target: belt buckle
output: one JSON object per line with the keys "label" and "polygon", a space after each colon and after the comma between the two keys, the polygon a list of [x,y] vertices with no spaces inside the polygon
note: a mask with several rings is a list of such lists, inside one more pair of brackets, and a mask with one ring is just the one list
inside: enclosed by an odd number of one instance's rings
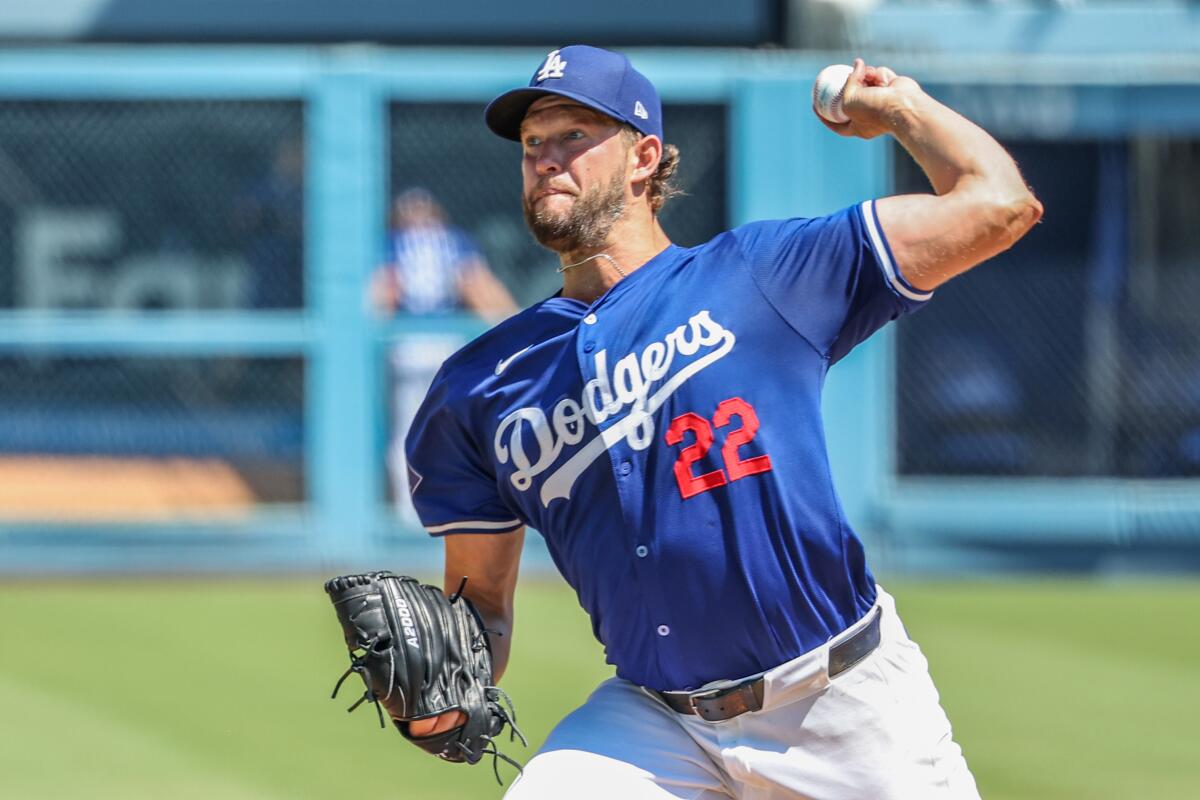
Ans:
{"label": "belt buckle", "polygon": [[753,678],[732,686],[722,687],[689,695],[688,700],[689,705],[696,715],[709,722],[718,722],[733,718],[747,712],[761,709],[761,699],[754,691],[754,687],[762,678]]}
{"label": "belt buckle", "polygon": [[698,701],[702,701],[715,699],[720,696],[725,692],[738,688],[739,687],[721,687],[699,692],[692,693],[687,696],[688,705],[697,716],[703,717],[697,704]]}

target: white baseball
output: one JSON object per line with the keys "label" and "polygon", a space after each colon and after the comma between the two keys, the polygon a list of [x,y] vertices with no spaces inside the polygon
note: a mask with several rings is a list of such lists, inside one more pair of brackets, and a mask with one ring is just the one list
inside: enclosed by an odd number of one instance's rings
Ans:
{"label": "white baseball", "polygon": [[850,65],[835,64],[826,67],[818,73],[813,86],[813,108],[820,116],[833,123],[847,123],[849,118],[842,109],[843,95],[847,81],[853,69]]}

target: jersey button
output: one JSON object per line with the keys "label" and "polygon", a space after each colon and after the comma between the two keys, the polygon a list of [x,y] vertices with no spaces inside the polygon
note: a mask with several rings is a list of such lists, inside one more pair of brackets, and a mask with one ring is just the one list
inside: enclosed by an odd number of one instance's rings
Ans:
{"label": "jersey button", "polygon": [[584,324],[593,325],[597,322],[597,316],[593,313],[588,313],[583,319]]}
{"label": "jersey button", "polygon": [[658,626],[657,630],[657,634],[664,637],[670,635],[670,629],[666,624]]}
{"label": "jersey button", "polygon": [[637,557],[641,558],[645,558],[648,554],[648,548],[644,545],[638,545],[635,550]]}
{"label": "jersey button", "polygon": [[626,476],[630,474],[633,468],[631,462],[628,460],[623,460],[619,467],[619,471],[622,476]]}
{"label": "jersey button", "polygon": [[584,352],[591,353],[595,348],[595,341],[586,341],[583,347]]}

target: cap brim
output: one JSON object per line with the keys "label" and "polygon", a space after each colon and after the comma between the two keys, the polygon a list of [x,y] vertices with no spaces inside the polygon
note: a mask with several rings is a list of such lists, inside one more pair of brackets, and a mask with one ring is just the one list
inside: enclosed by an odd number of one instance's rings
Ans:
{"label": "cap brim", "polygon": [[564,97],[576,101],[582,105],[619,120],[619,116],[612,110],[587,97],[569,91],[531,87],[525,87],[512,90],[497,97],[485,108],[485,121],[490,130],[499,136],[514,141],[520,141],[520,126],[530,106],[540,98],[551,95]]}

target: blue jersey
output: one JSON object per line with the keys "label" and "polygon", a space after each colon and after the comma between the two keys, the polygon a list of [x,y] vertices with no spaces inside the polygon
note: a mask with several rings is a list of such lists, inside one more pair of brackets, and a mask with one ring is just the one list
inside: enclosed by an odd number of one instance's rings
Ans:
{"label": "blue jersey", "polygon": [[466,233],[455,227],[435,224],[408,228],[391,233],[388,244],[388,262],[398,278],[402,288],[400,309],[409,313],[422,314],[442,313],[456,310],[462,307],[459,284],[464,272],[472,261],[480,258],[479,251]]}
{"label": "blue jersey", "polygon": [[846,521],[832,485],[820,411],[820,391],[828,368],[883,324],[929,299],[898,274],[870,202],[825,217],[746,224],[691,250],[671,245],[591,304],[554,296],[504,322],[447,360],[414,421],[407,443],[412,498],[423,523],[433,535],[505,533],[527,524],[543,534],[555,563],[576,592],[620,677],[659,690],[690,690],[710,681],[758,674],[824,643],[868,612],[876,592],[859,540]]}

